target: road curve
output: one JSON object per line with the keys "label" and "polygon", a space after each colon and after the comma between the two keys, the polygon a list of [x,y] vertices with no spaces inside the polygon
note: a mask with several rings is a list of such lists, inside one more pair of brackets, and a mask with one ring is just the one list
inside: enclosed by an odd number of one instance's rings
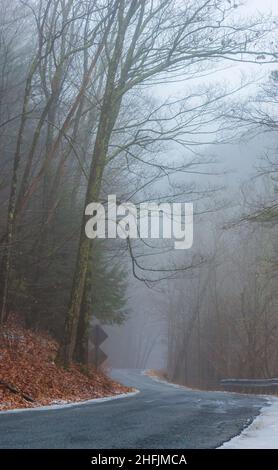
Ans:
{"label": "road curve", "polygon": [[80,405],[70,408],[39,411],[33,410],[21,413],[0,413],[0,448],[29,448],[49,448],[120,449],[133,448],[137,449],[168,448],[178,449],[215,448],[236,435],[258,415],[261,407],[267,405],[267,400],[261,397],[219,392],[202,392],[179,387],[152,379],[135,370],[113,371],[113,377],[127,385],[135,387],[141,391],[137,395],[120,399],[97,403]]}

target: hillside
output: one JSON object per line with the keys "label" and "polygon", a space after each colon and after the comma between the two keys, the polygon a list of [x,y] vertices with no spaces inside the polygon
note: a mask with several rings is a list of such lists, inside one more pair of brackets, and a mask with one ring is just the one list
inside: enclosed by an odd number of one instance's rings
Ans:
{"label": "hillside", "polygon": [[57,366],[54,362],[58,348],[58,344],[52,337],[45,333],[26,329],[18,317],[13,315],[8,322],[0,329],[0,410],[19,408],[27,408],[51,404],[86,400],[129,392],[131,390],[113,381],[102,373],[97,373],[92,369],[88,374],[84,374],[78,365],[74,364],[67,370]]}

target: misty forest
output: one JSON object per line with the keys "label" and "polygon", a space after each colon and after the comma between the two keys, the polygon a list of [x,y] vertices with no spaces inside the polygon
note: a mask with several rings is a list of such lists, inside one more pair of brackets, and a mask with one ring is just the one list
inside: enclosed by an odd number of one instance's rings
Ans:
{"label": "misty forest", "polygon": [[[278,121],[278,18],[270,11],[260,11],[260,2],[228,0],[14,0],[0,0],[0,348],[4,350],[0,365],[2,393],[14,387],[27,402],[36,396],[36,384],[21,383],[22,370],[9,377],[13,358],[28,370],[26,355],[29,345],[22,340],[22,331],[35,342],[54,341],[50,367],[85,375],[96,374],[101,382],[110,368],[150,369],[159,371],[172,382],[206,390],[218,390],[222,379],[266,379],[278,376],[278,255],[277,233],[278,213],[278,172],[277,143]],[[86,208],[92,202],[102,203],[106,208],[108,195],[117,195],[117,203],[156,204],[193,203],[194,223],[193,245],[189,250],[175,249],[173,240],[165,237],[88,239],[84,230],[88,219]],[[95,371],[92,350],[92,329],[97,323],[109,336],[101,347],[108,357],[100,371]]]}

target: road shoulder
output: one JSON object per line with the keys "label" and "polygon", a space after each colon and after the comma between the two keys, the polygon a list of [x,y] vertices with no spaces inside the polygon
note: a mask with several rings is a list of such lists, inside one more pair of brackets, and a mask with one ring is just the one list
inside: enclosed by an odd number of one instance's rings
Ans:
{"label": "road shoulder", "polygon": [[108,396],[100,398],[91,399],[83,401],[55,403],[45,406],[38,406],[30,408],[20,408],[5,410],[0,411],[0,415],[6,414],[10,414],[28,412],[46,411],[59,410],[61,409],[77,407],[85,405],[93,404],[97,404],[105,402],[119,399],[130,398],[136,395],[141,392],[139,390],[135,390],[131,392],[115,395]]}
{"label": "road shoulder", "polygon": [[268,397],[268,404],[262,408],[260,413],[249,426],[242,431],[242,433],[223,444],[219,449],[278,449],[278,398],[274,397]]}

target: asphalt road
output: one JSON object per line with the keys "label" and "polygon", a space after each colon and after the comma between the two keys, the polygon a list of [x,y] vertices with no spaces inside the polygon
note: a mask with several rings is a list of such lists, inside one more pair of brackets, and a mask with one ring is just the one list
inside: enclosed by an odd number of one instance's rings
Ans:
{"label": "asphalt road", "polygon": [[169,384],[156,381],[144,375],[139,371],[126,371],[114,371],[113,376],[123,383],[138,388],[141,392],[131,397],[55,410],[31,411],[16,413],[0,414],[0,448],[50,448],[123,449],[127,448],[144,449],[158,448],[163,449],[171,448],[178,449],[215,448],[239,433],[247,425],[251,422],[267,402],[260,397],[218,392],[201,392],[173,386]]}

